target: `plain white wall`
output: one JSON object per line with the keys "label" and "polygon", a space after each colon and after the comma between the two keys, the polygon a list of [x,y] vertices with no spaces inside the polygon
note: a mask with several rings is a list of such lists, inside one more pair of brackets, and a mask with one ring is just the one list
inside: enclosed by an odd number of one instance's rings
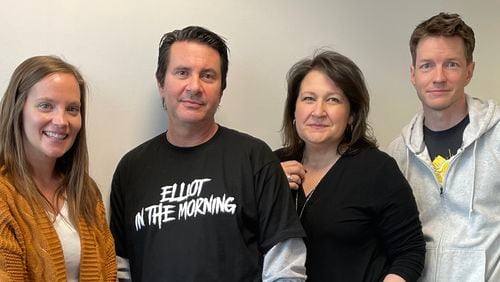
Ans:
{"label": "plain white wall", "polygon": [[280,146],[279,132],[285,94],[285,74],[293,63],[313,53],[317,48],[327,47],[340,52],[354,60],[365,74],[371,95],[371,107],[370,122],[382,147],[386,146],[400,131],[420,106],[409,80],[410,57],[408,47],[408,39],[413,28],[421,21],[441,11],[459,13],[476,32],[475,74],[467,92],[485,99],[498,99],[497,91],[500,87],[500,17],[500,1],[406,1],[394,0],[378,1],[340,0],[306,1],[301,0],[251,1],[222,0],[206,1],[186,0],[182,1],[68,0],[2,0],[0,14],[0,96],[4,92],[14,68],[25,59],[34,55],[51,54],[60,56],[80,68],[89,85],[89,117],[87,121],[91,167],[91,173],[98,183],[107,202],[112,174],[120,158],[129,150],[166,129],[166,114],[162,111],[154,77],[159,39],[165,32],[191,25],[202,25],[225,37],[231,50],[228,83],[217,118],[219,123],[254,135],[266,141],[273,149]]}

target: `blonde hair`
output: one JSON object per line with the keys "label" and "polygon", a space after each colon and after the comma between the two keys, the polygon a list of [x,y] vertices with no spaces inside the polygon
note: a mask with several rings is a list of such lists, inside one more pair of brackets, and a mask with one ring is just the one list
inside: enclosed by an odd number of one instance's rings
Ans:
{"label": "blonde hair", "polygon": [[90,177],[88,171],[89,167],[85,125],[86,101],[86,85],[79,71],[73,66],[54,56],[35,56],[24,61],[14,71],[0,104],[0,173],[11,181],[17,192],[24,196],[30,204],[39,204],[49,211],[55,209],[49,201],[39,191],[32,176],[32,168],[27,159],[23,143],[24,132],[22,118],[23,108],[30,90],[36,83],[49,75],[56,73],[67,73],[73,75],[77,80],[80,91],[81,112],[82,126],[72,146],[61,158],[57,159],[55,169],[62,177],[62,184],[56,195],[66,195],[69,214],[69,219],[78,231],[80,215],[91,225],[96,225],[96,215],[95,208],[100,196],[96,183]]}

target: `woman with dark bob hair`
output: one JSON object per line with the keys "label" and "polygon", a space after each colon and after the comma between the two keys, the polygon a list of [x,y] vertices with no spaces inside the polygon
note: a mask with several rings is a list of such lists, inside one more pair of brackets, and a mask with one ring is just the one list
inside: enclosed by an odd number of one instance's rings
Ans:
{"label": "woman with dark bob hair", "polygon": [[86,101],[86,88],[84,80],[76,68],[58,58],[49,56],[38,56],[27,59],[16,68],[0,104],[0,281],[116,281],[116,265],[113,239],[107,224],[103,202],[97,186],[88,174],[88,157],[85,127]]}
{"label": "woman with dark bob hair", "polygon": [[295,64],[287,74],[288,88],[282,130],[284,147],[276,151],[289,181],[297,211],[307,235],[306,241],[307,255],[306,265],[308,281],[416,281],[420,275],[424,265],[425,247],[418,210],[410,187],[391,157],[377,149],[377,143],[367,122],[369,107],[369,96],[362,71],[348,58],[333,51],[320,51],[311,59],[304,59]]}

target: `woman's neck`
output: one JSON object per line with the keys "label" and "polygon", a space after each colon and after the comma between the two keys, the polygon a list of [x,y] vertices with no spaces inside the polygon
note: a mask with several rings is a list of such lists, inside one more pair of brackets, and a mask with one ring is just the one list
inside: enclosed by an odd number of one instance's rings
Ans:
{"label": "woman's neck", "polygon": [[323,147],[316,147],[314,148],[306,145],[304,152],[302,161],[303,165],[311,169],[320,170],[329,167],[331,167],[334,162],[341,156],[337,151],[337,146]]}
{"label": "woman's neck", "polygon": [[340,157],[340,154],[338,154],[336,146],[331,146],[328,148],[313,148],[306,146],[303,157],[302,163],[306,172],[305,178],[304,178],[302,183],[303,191],[307,197],[311,192],[315,190],[320,181],[333,166]]}
{"label": "woman's neck", "polygon": [[62,183],[62,179],[60,175],[55,171],[55,166],[33,165],[32,163],[32,177],[34,182],[36,186],[39,191],[51,205],[55,210],[56,214],[60,209],[64,201],[59,196],[57,192],[60,190]]}

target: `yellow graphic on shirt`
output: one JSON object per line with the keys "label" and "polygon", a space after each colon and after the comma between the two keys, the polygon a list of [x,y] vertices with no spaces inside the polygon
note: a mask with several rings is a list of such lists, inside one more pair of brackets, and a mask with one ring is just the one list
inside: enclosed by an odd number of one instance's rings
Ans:
{"label": "yellow graphic on shirt", "polygon": [[432,164],[434,171],[435,174],[440,185],[441,187],[443,184],[444,178],[448,169],[450,161],[448,158],[448,160],[439,155],[433,160]]}

